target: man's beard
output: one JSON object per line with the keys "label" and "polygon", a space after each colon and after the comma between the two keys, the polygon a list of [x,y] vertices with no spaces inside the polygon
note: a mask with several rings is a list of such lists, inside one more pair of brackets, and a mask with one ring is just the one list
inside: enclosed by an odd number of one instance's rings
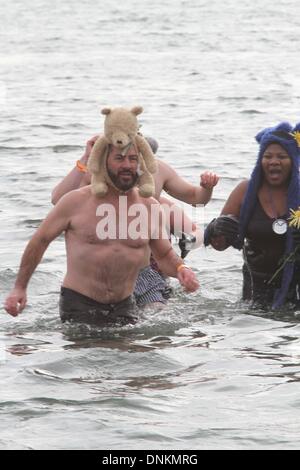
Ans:
{"label": "man's beard", "polygon": [[[107,171],[110,178],[115,187],[121,191],[127,191],[131,189],[135,186],[138,179],[138,175],[137,173],[133,173],[130,171],[124,171],[117,173],[119,174],[115,174],[108,168],[107,167]],[[126,181],[122,181],[122,174],[131,176],[131,178]]]}

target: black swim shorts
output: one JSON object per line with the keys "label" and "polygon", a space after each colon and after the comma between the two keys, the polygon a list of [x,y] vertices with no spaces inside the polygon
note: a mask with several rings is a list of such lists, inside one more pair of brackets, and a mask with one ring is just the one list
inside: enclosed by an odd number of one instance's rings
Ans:
{"label": "black swim shorts", "polygon": [[70,321],[73,322],[78,322],[103,326],[118,324],[122,324],[135,323],[138,318],[138,309],[133,295],[130,296],[118,303],[103,304],[73,290],[65,287],[61,287],[61,291],[59,303],[59,311],[62,322]]}

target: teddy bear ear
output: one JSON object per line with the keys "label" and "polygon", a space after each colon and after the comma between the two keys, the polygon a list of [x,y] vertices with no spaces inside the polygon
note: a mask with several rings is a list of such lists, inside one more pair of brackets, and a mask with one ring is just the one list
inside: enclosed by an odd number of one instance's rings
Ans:
{"label": "teddy bear ear", "polygon": [[273,128],[265,128],[256,135],[255,138],[258,144],[259,143],[260,143],[265,134],[266,134]]}
{"label": "teddy bear ear", "polygon": [[111,108],[103,108],[101,111],[101,112],[103,115],[107,115],[110,114],[111,110]]}
{"label": "teddy bear ear", "polygon": [[133,114],[138,115],[142,113],[143,112],[143,108],[140,106],[136,106],[132,108],[131,111]]}

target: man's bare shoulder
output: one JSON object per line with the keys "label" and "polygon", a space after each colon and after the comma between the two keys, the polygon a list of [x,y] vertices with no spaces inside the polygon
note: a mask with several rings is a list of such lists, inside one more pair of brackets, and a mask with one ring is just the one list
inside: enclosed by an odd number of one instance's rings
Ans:
{"label": "man's bare shoulder", "polygon": [[162,173],[168,175],[170,171],[171,172],[174,171],[171,166],[167,163],[159,159],[156,159],[158,169],[157,167],[157,171],[160,173]]}
{"label": "man's bare shoulder", "polygon": [[85,186],[81,188],[73,190],[67,193],[63,196],[61,198],[58,202],[57,205],[59,204],[61,208],[65,207],[66,209],[68,206],[77,207],[77,209],[79,205],[85,203],[88,199],[92,197],[91,188],[90,184],[89,186]]}

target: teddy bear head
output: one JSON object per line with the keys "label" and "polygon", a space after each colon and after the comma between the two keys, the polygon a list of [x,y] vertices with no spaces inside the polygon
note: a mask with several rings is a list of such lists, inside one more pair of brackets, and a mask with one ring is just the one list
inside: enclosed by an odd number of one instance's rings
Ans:
{"label": "teddy bear head", "polygon": [[139,128],[137,117],[144,109],[137,106],[130,109],[120,108],[104,108],[101,113],[105,115],[104,130],[104,135],[99,136],[93,147],[88,162],[88,169],[92,176],[91,185],[93,194],[99,197],[104,197],[108,190],[109,186],[120,192],[120,190],[111,179],[107,169],[107,159],[110,149],[110,145],[119,148],[122,155],[126,154],[130,144],[134,146],[138,156],[138,178],[136,186],[139,188],[139,194],[143,197],[149,197],[155,195],[155,183],[152,175],[156,172],[157,165],[153,153],[149,144],[145,138],[138,132]]}
{"label": "teddy bear head", "polygon": [[104,130],[104,134],[107,140],[114,146],[122,149],[126,146],[133,141],[138,132],[139,126],[137,116],[143,112],[143,108],[139,106],[135,106],[130,110],[121,107],[112,109],[110,108],[104,108],[101,112],[105,115]]}

